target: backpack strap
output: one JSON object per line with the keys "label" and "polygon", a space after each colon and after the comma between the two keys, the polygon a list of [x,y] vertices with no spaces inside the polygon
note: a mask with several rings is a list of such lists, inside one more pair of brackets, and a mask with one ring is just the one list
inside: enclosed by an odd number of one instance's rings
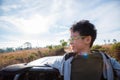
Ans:
{"label": "backpack strap", "polygon": [[112,63],[110,59],[110,56],[105,53],[104,54],[105,56],[109,61],[111,65],[113,71],[113,75],[115,80],[119,80],[117,74],[117,73],[113,67]]}
{"label": "backpack strap", "polygon": [[70,53],[66,53],[65,57],[65,61],[71,57],[76,55],[76,53],[72,52],[68,52]]}

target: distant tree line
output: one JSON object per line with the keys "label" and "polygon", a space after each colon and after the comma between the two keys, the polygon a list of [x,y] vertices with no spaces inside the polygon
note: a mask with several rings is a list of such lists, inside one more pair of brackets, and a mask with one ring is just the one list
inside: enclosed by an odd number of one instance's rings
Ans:
{"label": "distant tree line", "polygon": [[21,47],[15,48],[9,47],[5,49],[0,49],[0,53],[11,52],[13,52],[19,50],[25,50],[32,49],[32,44],[29,42],[25,42]]}
{"label": "distant tree line", "polygon": [[114,44],[118,42],[116,41],[118,40],[114,39],[112,41],[109,39],[107,40],[103,40],[105,44],[107,44],[114,43]]}

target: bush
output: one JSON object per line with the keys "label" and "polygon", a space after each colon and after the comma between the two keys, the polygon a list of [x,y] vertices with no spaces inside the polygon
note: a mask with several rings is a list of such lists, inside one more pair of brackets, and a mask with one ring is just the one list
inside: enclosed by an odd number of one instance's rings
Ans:
{"label": "bush", "polygon": [[120,42],[113,44],[111,49],[111,53],[112,51],[115,55],[115,58],[120,61]]}
{"label": "bush", "polygon": [[113,51],[118,50],[120,50],[120,42],[113,44],[112,49]]}
{"label": "bush", "polygon": [[103,47],[99,45],[95,45],[90,49],[94,50],[98,50]]}

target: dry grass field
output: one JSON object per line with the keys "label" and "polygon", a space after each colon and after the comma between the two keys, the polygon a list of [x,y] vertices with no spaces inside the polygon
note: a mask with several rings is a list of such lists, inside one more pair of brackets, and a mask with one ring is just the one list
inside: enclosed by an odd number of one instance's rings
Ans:
{"label": "dry grass field", "polygon": [[14,52],[4,53],[2,54],[1,52],[0,57],[0,69],[4,67],[12,64],[23,63],[27,63],[36,59],[46,56],[57,55],[56,52],[58,53],[62,53],[61,52],[60,50],[52,50],[52,51],[46,48],[41,48],[37,49],[25,50],[16,51]]}

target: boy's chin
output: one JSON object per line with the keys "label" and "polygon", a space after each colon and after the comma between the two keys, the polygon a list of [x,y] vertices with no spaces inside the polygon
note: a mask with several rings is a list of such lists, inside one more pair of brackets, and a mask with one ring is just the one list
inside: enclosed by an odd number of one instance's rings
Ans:
{"label": "boy's chin", "polygon": [[76,53],[77,51],[76,50],[72,50],[72,52]]}

